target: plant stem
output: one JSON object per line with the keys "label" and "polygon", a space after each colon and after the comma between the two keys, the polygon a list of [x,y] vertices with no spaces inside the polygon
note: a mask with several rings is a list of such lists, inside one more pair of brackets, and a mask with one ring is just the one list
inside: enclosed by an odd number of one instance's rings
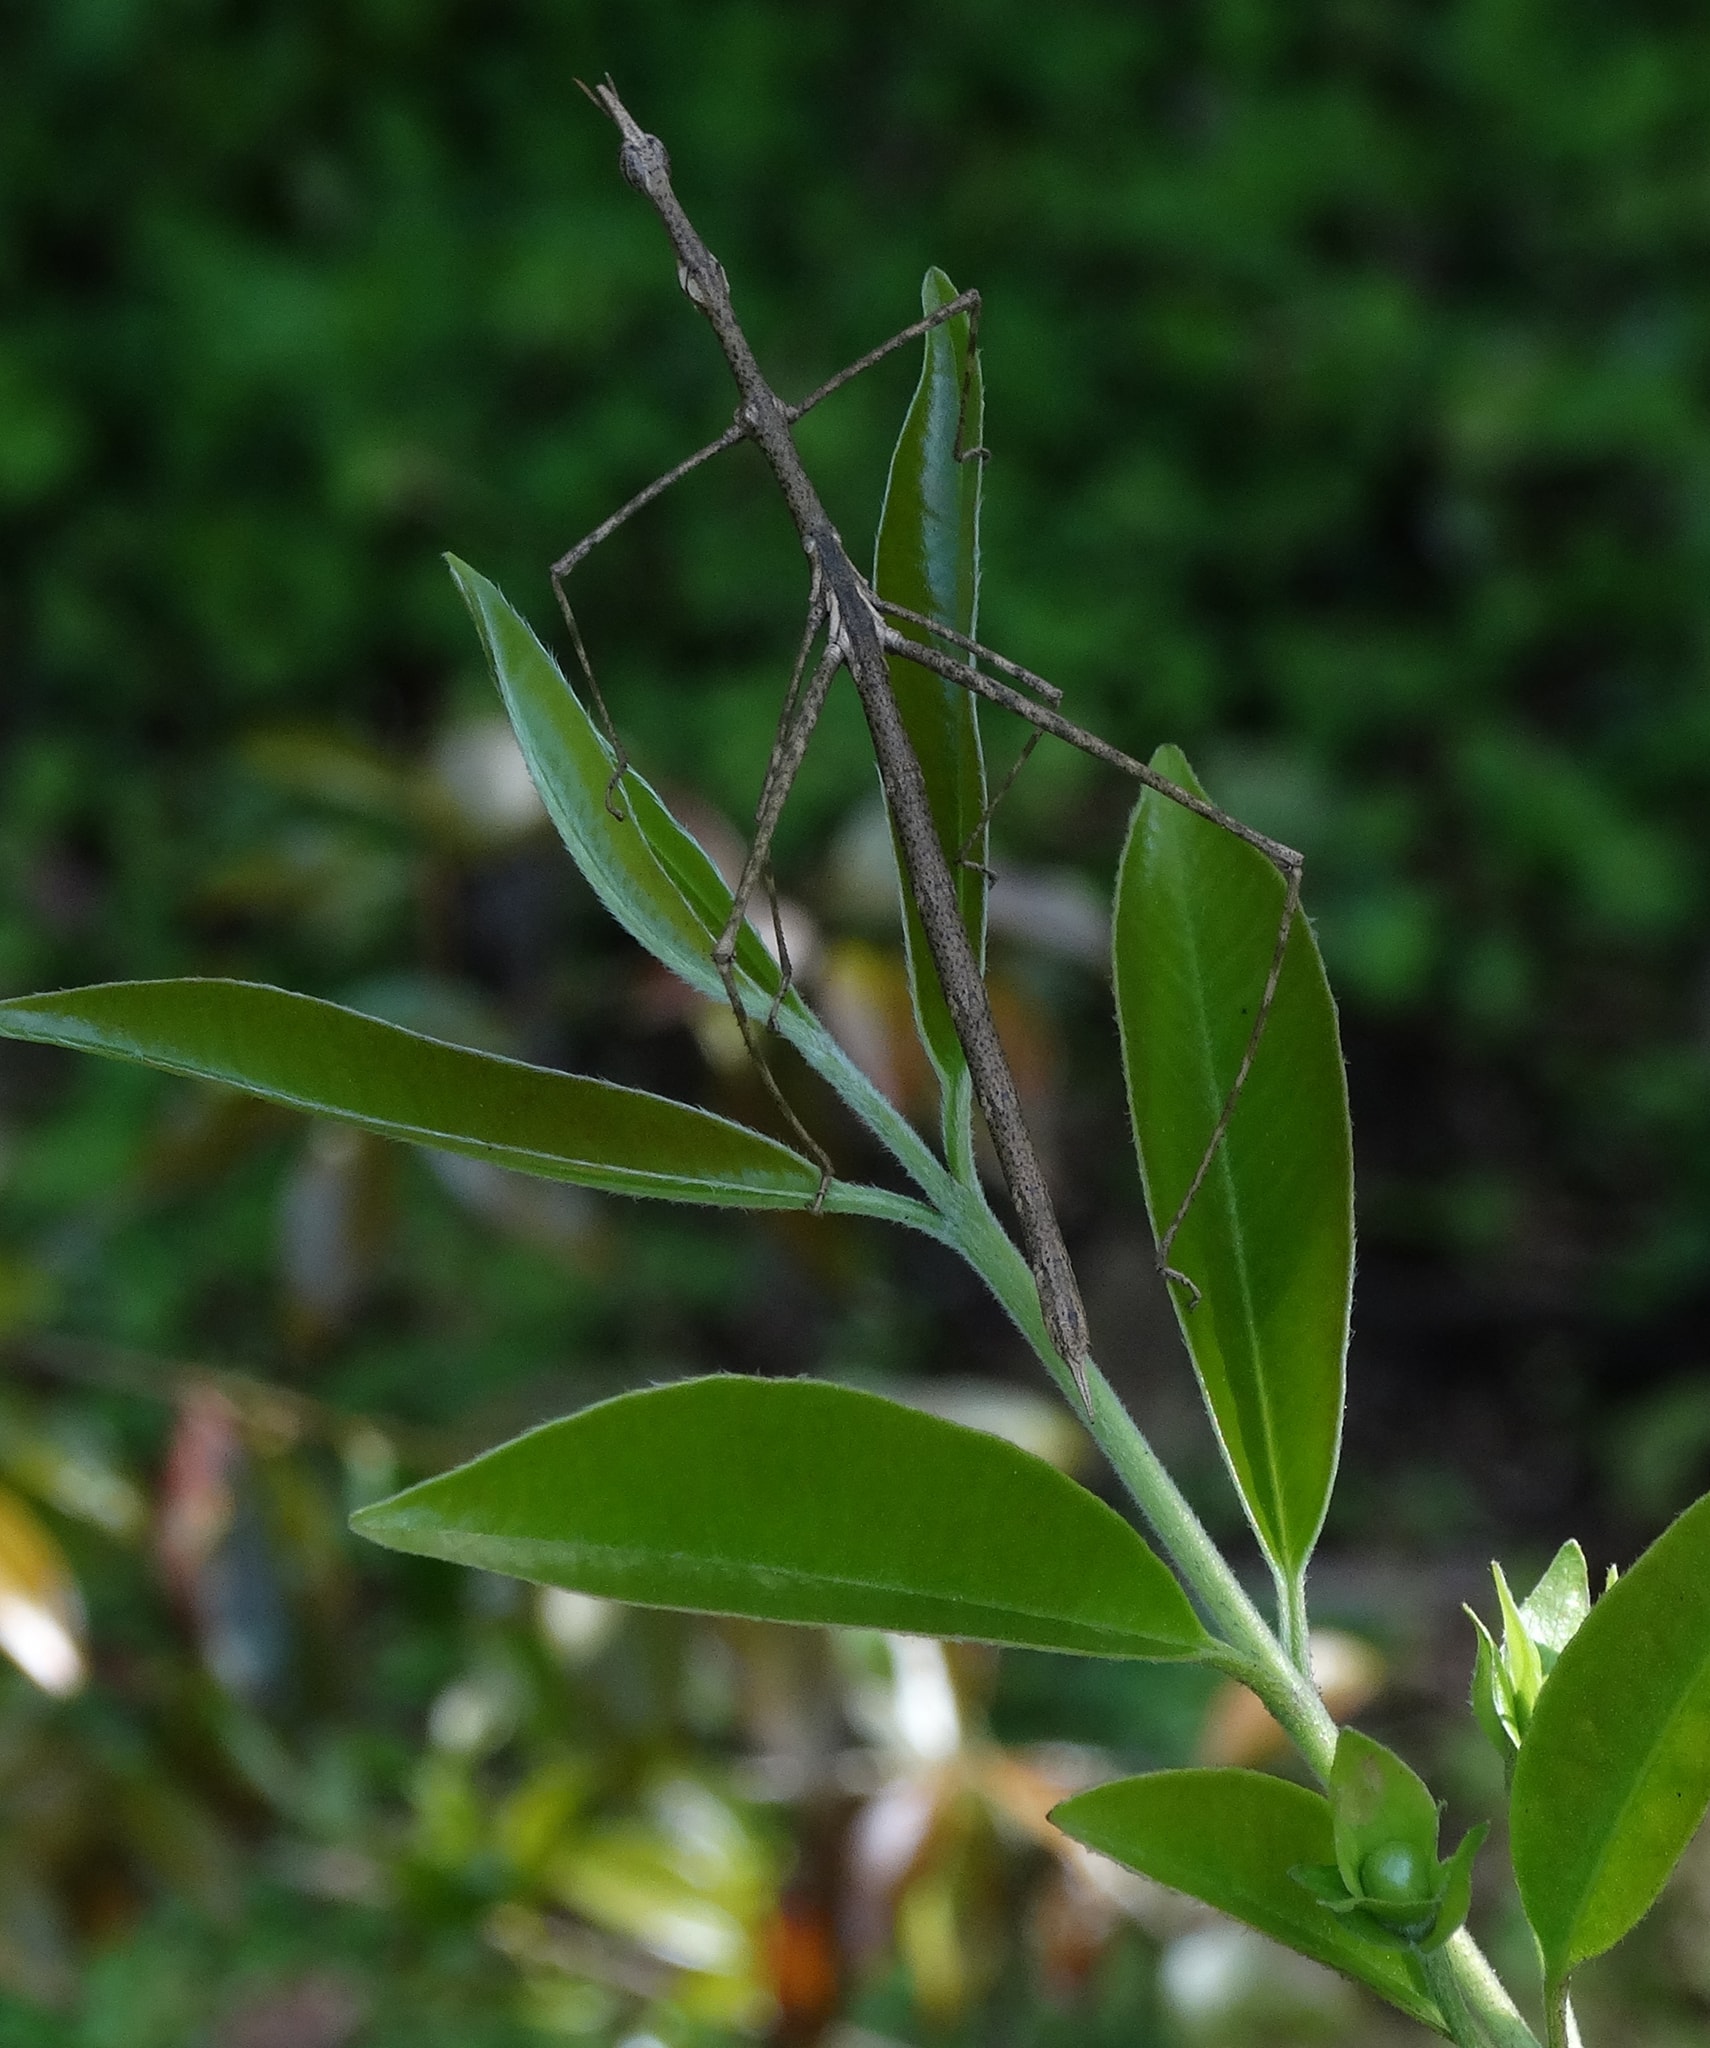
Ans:
{"label": "plant stem", "polygon": [[1518,2012],[1493,1970],[1466,1930],[1462,1928],[1439,1950],[1420,1957],[1428,1986],[1452,2032],[1456,2006],[1472,2029],[1467,2035],[1453,2034],[1456,2041],[1468,2040],[1473,2048],[1539,2048],[1534,2034]]}
{"label": "plant stem", "polygon": [[[1261,1697],[1318,1776],[1327,1779],[1336,1744],[1337,1729],[1310,1680],[1290,1659],[1173,1479],[1097,1367],[1087,1366],[1088,1406],[1081,1411],[1091,1433],[1221,1635],[1230,1655],[1222,1662]],[[1073,1404],[1081,1407],[1073,1383],[1046,1335],[1033,1279],[1019,1251],[1001,1229],[982,1196],[965,1190],[948,1217],[954,1242],[986,1280]]]}
{"label": "plant stem", "polygon": [[1581,2038],[1569,1997],[1567,1977],[1546,1985],[1546,2014],[1547,2048],[1581,2048]]}
{"label": "plant stem", "polygon": [[1304,1573],[1288,1573],[1273,1565],[1277,1589],[1279,1624],[1278,1633],[1283,1647],[1294,1666],[1308,1678],[1312,1678],[1310,1635],[1306,1603]]}
{"label": "plant stem", "polygon": [[1444,1949],[1418,1953],[1417,1960],[1432,1996],[1457,2048],[1492,2048],[1491,2036],[1473,2015],[1463,1986]]}
{"label": "plant stem", "polygon": [[1231,1652],[1230,1671],[1258,1693],[1320,1780],[1328,1779],[1338,1732],[1313,1684],[1278,1641],[1170,1475],[1096,1366],[1089,1366],[1087,1375],[1092,1399],[1089,1419],[1093,1434],[1166,1550],[1207,1610]]}
{"label": "plant stem", "polygon": [[[1226,1649],[1218,1663],[1257,1694],[1321,1782],[1327,1782],[1337,1743],[1337,1728],[1311,1680],[1285,1650],[1139,1428],[1095,1364],[1087,1362],[1088,1405],[1082,1408],[1071,1376],[1046,1336],[1032,1274],[977,1189],[958,1188],[945,1209],[947,1239],[981,1274],[1085,1423],[1167,1553],[1221,1635]],[[1451,2028],[1450,2001],[1465,2012],[1468,2031],[1454,2036],[1463,2048],[1538,2048],[1538,2043],[1479,1949],[1463,1928],[1429,1960],[1446,1989],[1438,2001]],[[1560,2048],[1578,2048],[1576,2036]]]}
{"label": "plant stem", "polygon": [[910,1122],[855,1063],[811,1012],[787,1007],[780,1012],[777,1029],[785,1039],[882,1143],[937,1208],[947,1213],[957,1203],[958,1183]]}

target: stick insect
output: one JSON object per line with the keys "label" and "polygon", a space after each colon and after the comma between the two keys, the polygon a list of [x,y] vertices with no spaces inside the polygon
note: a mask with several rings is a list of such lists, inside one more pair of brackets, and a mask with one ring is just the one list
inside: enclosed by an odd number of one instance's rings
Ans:
{"label": "stick insect", "polygon": [[[757,811],[752,841],[712,956],[744,1039],[767,1086],[820,1167],[822,1198],[832,1165],[782,1094],[738,987],[734,966],[737,941],[758,888],[772,895],[769,860],[773,834],[831,685],[839,670],[849,672],[867,721],[906,879],[1015,1211],[1048,1334],[1087,1405],[1090,1348],[1084,1305],[1009,1065],[998,1040],[982,972],[960,910],[951,861],[965,860],[983,832],[983,817],[962,848],[946,853],[931,813],[926,783],[891,687],[888,661],[899,657],[1009,710],[1043,733],[1064,740],[1257,848],[1282,874],[1285,897],[1273,955],[1239,1068],[1194,1175],[1157,1247],[1160,1270],[1198,1302],[1198,1288],[1169,1264],[1170,1247],[1212,1164],[1248,1076],[1274,1000],[1299,899],[1303,858],[1063,717],[1061,691],[1034,672],[935,620],[882,599],[855,566],[806,472],[790,435],[796,421],[863,371],[940,323],[966,312],[976,322],[980,296],[966,291],[860,358],[793,407],[767,383],[733,309],[725,271],[691,224],[673,190],[666,147],[636,124],[609,79],[588,94],[619,128],[623,176],[652,204],[673,246],[681,289],[710,323],[739,391],[732,426],[627,501],[552,566],[552,579],[578,666],[615,751],[616,767],[605,800],[621,819],[618,793],[627,764],[568,599],[567,579],[593,549],[678,480],[743,439],[759,447],[784,498],[811,571],[806,617]],[[785,990],[791,973],[773,895],[773,917]],[[963,659],[903,632],[904,625],[926,630]]]}

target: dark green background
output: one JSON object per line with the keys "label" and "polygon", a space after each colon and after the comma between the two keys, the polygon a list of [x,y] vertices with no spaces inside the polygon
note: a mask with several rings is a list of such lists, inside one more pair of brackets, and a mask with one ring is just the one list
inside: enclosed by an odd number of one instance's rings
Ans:
{"label": "dark green background", "polygon": [[[440,552],[454,549],[550,626],[546,563],[623,498],[729,420],[726,374],[577,79],[611,72],[635,113],[668,140],[680,187],[781,390],[797,395],[911,317],[929,264],[984,292],[988,467],[983,632],[1066,687],[1072,714],[1137,753],[1176,740],[1218,800],[1301,847],[1351,1063],[1361,1228],[1349,1446],[1331,1546],[1374,1535],[1428,1548],[1582,1536],[1621,1556],[1702,1485],[1710,1441],[1710,827],[1710,16],[1685,0],[1238,0],[833,6],[758,0],[320,0],[21,0],[0,32],[0,993],[122,975],[222,970],[331,994],[424,967],[502,1013],[516,1050],[720,1100],[686,1032],[634,1042],[630,960],[550,852],[462,864],[243,766],[257,731],[302,723],[414,759],[453,718],[493,703]],[[147,1179],[161,1090],[7,1050],[0,1106],[20,1149],[4,1195],[3,1317],[297,1376],[325,1397],[476,1437],[651,1374],[711,1365],[1011,1369],[1001,1330],[943,1265],[869,1239],[829,1250],[626,1209],[606,1267],[569,1275],[413,1196],[378,1297],[328,1351],[279,1332],[275,1232],[283,1140],[181,1198]],[[684,485],[583,572],[584,622],[622,730],[649,773],[740,818],[752,805],[800,614],[803,566],[758,461],[743,450]],[[1144,1275],[1104,994],[1013,962],[1069,1048],[1065,1204],[1077,1250]],[[1000,848],[1109,886],[1131,793],[1062,752],[1042,751],[1003,812]],[[909,354],[862,381],[799,431],[836,518],[864,554],[915,364]],[[836,704],[784,825],[785,883],[812,901],[836,830],[872,793],[857,717]],[[403,1758],[455,1654],[445,1593],[411,1582],[393,1663],[371,1675]],[[78,1552],[109,1640],[170,1638],[142,1590]],[[105,1425],[142,1469],[158,1456],[161,1424],[120,1403]]]}
{"label": "dark green background", "polygon": [[[1301,845],[1352,1052],[1367,1268],[1362,1348],[1453,1380],[1460,1357],[1547,1385],[1566,1408],[1695,1367],[1710,1258],[1705,972],[1710,278],[1710,26],[1696,7],[1531,0],[1012,6],[233,4],[73,0],[9,12],[0,152],[4,985],[187,966],[208,950],[184,904],[232,808],[225,750],[258,721],[321,718],[402,742],[484,689],[437,551],[464,553],[546,619],[545,562],[643,479],[724,423],[730,401],[710,340],[673,290],[657,227],[615,174],[611,134],[573,84],[607,70],[674,151],[681,185],[782,388],[799,391],[908,317],[928,262],[986,292],[990,445],[984,622],[994,640],[1063,681],[1077,715],[1134,748],[1179,740],[1221,799]],[[586,575],[589,627],[628,734],[654,772],[694,780],[737,815],[752,798],[803,579],[757,464],[743,455],[688,485]],[[839,518],[867,534],[910,369],[894,365],[802,430]],[[1108,872],[1128,794],[1061,758],[1024,783],[1007,820],[1011,846]],[[868,786],[847,712],[812,765],[786,837],[799,857]]]}

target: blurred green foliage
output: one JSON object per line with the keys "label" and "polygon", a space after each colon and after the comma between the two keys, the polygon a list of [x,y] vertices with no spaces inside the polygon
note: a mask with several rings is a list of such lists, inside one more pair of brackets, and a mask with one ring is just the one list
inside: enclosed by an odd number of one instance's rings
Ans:
{"label": "blurred green foliage", "polygon": [[[1474,1514],[1552,1533],[1570,1501],[1616,1531],[1667,1514],[1702,1486],[1710,1248],[1710,833],[1709,19],[1678,0],[1191,0],[805,8],[771,0],[24,1],[0,29],[0,991],[206,967],[362,999],[402,1021],[760,1113],[728,1045],[637,967],[526,813],[461,798],[494,706],[439,550],[465,555],[551,624],[544,566],[627,495],[729,420],[726,378],[575,79],[606,72],[674,151],[678,179],[778,385],[800,393],[911,317],[929,263],[986,294],[986,637],[1066,685],[1073,714],[1137,752],[1178,740],[1220,801],[1299,846],[1351,1057],[1363,1235],[1344,1529],[1450,1544]],[[54,1826],[6,1817],[0,1975],[68,2012],[0,2003],[0,2039],[76,2045],[244,2041],[234,1991],[325,1966],[387,1989],[361,2040],[501,2042],[617,2026],[606,2009],[530,2006],[531,1965],[490,1940],[494,1904],[545,1910],[492,1876],[503,1799],[584,1737],[600,1823],[644,1824],[651,1769],[737,1761],[754,1743],[685,1682],[638,1706],[635,1641],[482,1760],[462,1821],[423,1730],[467,1670],[542,1667],[528,1616],[462,1612],[450,1582],[337,1548],[365,1416],[423,1466],[624,1384],[726,1362],[769,1370],[1008,1369],[1003,1337],[936,1264],[887,1261],[857,1227],[817,1235],[522,1197],[118,1073],[7,1053],[0,1065],[0,1331],[20,1390],[0,1463],[66,1548],[88,1598],[96,1683],[68,1708],[5,1693],[0,1778],[61,1788]],[[648,771],[740,817],[752,806],[799,617],[803,569],[759,465],[743,450],[682,485],[580,573],[582,621],[625,736]],[[161,1517],[190,1357],[294,1382],[332,1420],[292,1433],[249,1417],[251,1623],[290,1682],[250,1696],[208,1671],[209,1615],[87,1502],[142,1488]],[[1161,1444],[1210,1473],[1134,1293],[1139,1207],[1108,1080],[1062,1088],[1064,1046],[1111,1058],[1103,989],[1001,937],[1013,1022],[1079,1177],[1068,1219]],[[1154,2009],[1152,1950],[1117,1938],[1075,1999],[979,1978],[959,2022],[920,1996],[984,1941],[951,1912],[1037,1914],[1039,1860],[990,1860],[971,1822],[953,1883],[926,1887],[867,1984],[867,2024],[911,2039],[1138,2040]],[[901,984],[841,910],[873,778],[851,703],[835,704],[784,825],[784,879],[822,914],[844,990],[881,1013]],[[1018,1743],[1062,1732],[1130,1761],[1186,1755],[1201,1702],[1063,1686],[1034,1662],[1005,1668],[992,1725]],[[1108,887],[1131,794],[1065,753],[1042,749],[1001,814],[1000,848]],[[869,534],[915,363],[904,354],[804,422],[799,436],[846,534]],[[411,1874],[400,1918],[305,1887],[303,1843],[386,1870]],[[715,1769],[718,1794],[788,1870],[779,1815]],[[244,1872],[241,1926],[207,1909],[230,1867]]]}
{"label": "blurred green foliage", "polygon": [[[1701,136],[1710,26],[1689,6],[1237,0],[1141,8],[1073,0],[1044,18],[974,3],[803,11],[779,4],[247,6],[72,0],[12,11],[0,33],[14,93],[0,149],[0,516],[4,521],[6,983],[181,965],[205,947],[183,905],[232,801],[207,792],[216,753],[258,718],[288,714],[405,736],[483,688],[435,554],[451,545],[545,610],[543,565],[613,504],[729,416],[721,365],[673,292],[655,225],[614,174],[610,136],[573,81],[608,69],[663,135],[777,381],[803,388],[906,318],[928,261],[984,289],[991,416],[985,624],[996,641],[1068,684],[1076,713],[1129,746],[1187,745],[1222,799],[1307,849],[1311,902],[1351,1024],[1371,1232],[1459,1257],[1507,1314],[1678,1312],[1710,1272],[1702,958],[1710,740],[1706,639],[1710,217]],[[593,642],[637,751],[739,814],[752,800],[802,577],[756,464],[739,457],[692,481],[584,574]],[[802,429],[849,529],[869,531],[907,367],[893,364]],[[1006,820],[1015,844],[1114,850],[1128,796],[1062,756],[1035,766]],[[848,705],[794,805],[788,842],[810,845],[868,784]]]}

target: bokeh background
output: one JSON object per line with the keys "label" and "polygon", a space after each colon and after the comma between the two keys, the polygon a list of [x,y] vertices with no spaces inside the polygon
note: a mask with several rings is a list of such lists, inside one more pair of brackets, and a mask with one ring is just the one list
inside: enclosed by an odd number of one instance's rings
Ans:
{"label": "bokeh background", "polygon": [[[1488,1556],[1523,1578],[1568,1534],[1623,1562],[1704,1485],[1710,1460],[1710,20],[1678,0],[1061,0],[1055,5],[548,0],[24,0],[0,27],[0,992],[197,970],[279,981],[473,1041],[762,1115],[729,1031],[611,930],[532,807],[439,552],[470,558],[550,631],[546,564],[623,498],[729,420],[725,373],[576,78],[606,73],[659,133],[777,385],[799,394],[910,318],[929,263],[986,295],[985,635],[1065,685],[1073,715],[1138,753],[1176,739],[1220,801],[1308,853],[1308,900],[1339,996],[1355,1114],[1361,1248],[1345,1473],[1315,1585],[1353,1697],[1477,1818],[1497,1789],[1459,1711]],[[362,1550],[342,1530],[351,1503],[615,1388],[707,1369],[831,1373],[979,1416],[1076,1460],[1003,1322],[954,1265],[856,1223],[698,1219],[490,1176],[132,1073],[8,1045],[0,1060],[0,2043],[95,2048],[788,2042],[1069,2044],[1411,2038],[1212,1924],[1065,1855],[1039,1819],[1055,1788],[1200,1753],[1262,1758],[1264,1733],[1192,1679],[631,1616]],[[1131,792],[1065,751],[1040,751],[1000,814],[996,970],[1005,1027],[1049,1148],[1105,1357],[1217,1529],[1242,1538],[1151,1271],[1109,1029],[1101,918]],[[713,840],[752,808],[804,597],[800,556],[748,450],[686,482],[582,573],[583,625],[632,753]],[[834,704],[785,820],[780,865],[812,995],[899,1097],[930,1114],[909,1042],[871,761],[850,704]],[[1587,2002],[1628,2043],[1710,2040],[1710,1863],[1701,1857]],[[844,533],[870,535],[915,361],[900,355],[799,431]],[[1523,1975],[1513,1912],[1494,1881],[1479,1913]],[[860,1141],[803,1087],[803,1103],[853,1165]]]}

